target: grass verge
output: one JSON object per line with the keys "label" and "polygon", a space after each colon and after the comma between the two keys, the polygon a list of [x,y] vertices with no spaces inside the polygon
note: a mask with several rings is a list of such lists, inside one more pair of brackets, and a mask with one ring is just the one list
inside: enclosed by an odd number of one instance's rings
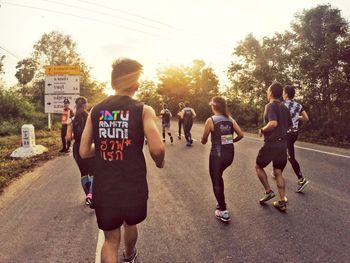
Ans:
{"label": "grass verge", "polygon": [[56,130],[57,131],[49,131],[41,130],[36,132],[36,144],[41,145],[47,147],[49,151],[41,155],[28,158],[11,158],[10,156],[12,152],[20,146],[21,142],[21,135],[16,135],[4,136],[0,138],[0,194],[6,186],[14,179],[26,172],[31,171],[36,167],[40,165],[44,162],[53,158],[59,155],[59,150],[61,146],[60,132]]}

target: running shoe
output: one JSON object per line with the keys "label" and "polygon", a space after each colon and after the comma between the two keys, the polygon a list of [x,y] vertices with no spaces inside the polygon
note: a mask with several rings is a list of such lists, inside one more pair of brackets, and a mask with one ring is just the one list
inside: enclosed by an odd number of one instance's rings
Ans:
{"label": "running shoe", "polygon": [[272,190],[268,193],[265,192],[264,196],[259,200],[260,204],[263,204],[269,200],[275,197],[275,194]]}
{"label": "running shoe", "polygon": [[124,261],[126,263],[134,263],[136,259],[137,255],[138,257],[138,252],[136,248],[135,248],[132,255],[128,258],[127,259],[125,253],[123,253]]}
{"label": "running shoe", "polygon": [[190,143],[192,146],[193,142],[193,139],[190,139]]}
{"label": "running shoe", "polygon": [[66,151],[67,150],[63,148],[58,152],[62,153]]}
{"label": "running shoe", "polygon": [[173,143],[173,137],[171,135],[170,140],[170,142]]}
{"label": "running shoe", "polygon": [[220,220],[224,222],[226,222],[230,221],[230,218],[229,211],[227,210],[222,211],[217,209],[216,211],[215,209],[215,217]]}
{"label": "running shoe", "polygon": [[88,193],[86,196],[85,200],[86,202],[85,201],[86,205],[87,205],[91,207],[92,205],[92,193]]}
{"label": "running shoe", "polygon": [[193,145],[189,142],[187,142],[186,145],[187,147],[191,147]]}
{"label": "running shoe", "polygon": [[287,208],[287,202],[285,201],[275,201],[274,203],[273,201],[273,206],[277,209],[283,212],[285,212]]}
{"label": "running shoe", "polygon": [[298,187],[296,191],[298,193],[302,192],[303,190],[309,182],[306,178],[303,178],[299,180],[298,183]]}

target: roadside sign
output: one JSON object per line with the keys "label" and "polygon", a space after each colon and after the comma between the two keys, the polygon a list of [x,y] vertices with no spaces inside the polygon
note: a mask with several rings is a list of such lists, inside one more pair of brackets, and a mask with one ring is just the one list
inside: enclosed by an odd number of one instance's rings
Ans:
{"label": "roadside sign", "polygon": [[60,113],[60,115],[63,111],[64,105],[63,101],[65,100],[63,99],[68,99],[70,102],[71,108],[74,107],[75,103],[75,100],[81,95],[77,94],[45,94],[45,113]]}
{"label": "roadside sign", "polygon": [[62,76],[56,75],[54,76],[46,76],[45,79],[45,94],[76,94],[80,92],[80,77],[78,76],[67,76],[69,75]]}
{"label": "roadside sign", "polygon": [[72,75],[79,76],[80,74],[80,66],[78,65],[66,65],[62,66],[45,66],[45,74],[46,76],[53,75]]}

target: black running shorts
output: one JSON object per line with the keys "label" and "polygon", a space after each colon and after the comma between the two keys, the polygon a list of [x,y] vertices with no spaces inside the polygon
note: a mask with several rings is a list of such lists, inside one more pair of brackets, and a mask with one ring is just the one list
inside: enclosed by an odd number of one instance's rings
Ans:
{"label": "black running shorts", "polygon": [[147,215],[147,201],[143,202],[145,203],[135,206],[127,207],[120,208],[106,207],[99,206],[95,207],[95,211],[98,225],[99,229],[106,231],[110,231],[119,228],[124,222],[129,225],[135,225],[140,223],[146,219]]}
{"label": "black running shorts", "polygon": [[273,164],[273,168],[282,170],[283,171],[287,163],[287,149],[283,147],[273,147],[265,145],[259,150],[259,151],[258,155],[256,159],[256,164],[261,168],[265,168],[271,161]]}
{"label": "black running shorts", "polygon": [[163,129],[168,128],[170,128],[170,122],[164,122],[166,123],[162,123],[162,127]]}

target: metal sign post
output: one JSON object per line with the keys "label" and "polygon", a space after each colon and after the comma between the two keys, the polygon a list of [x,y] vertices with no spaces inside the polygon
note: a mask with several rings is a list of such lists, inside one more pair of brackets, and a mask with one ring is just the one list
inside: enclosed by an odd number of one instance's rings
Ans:
{"label": "metal sign post", "polygon": [[48,113],[48,128],[51,132],[51,113]]}

